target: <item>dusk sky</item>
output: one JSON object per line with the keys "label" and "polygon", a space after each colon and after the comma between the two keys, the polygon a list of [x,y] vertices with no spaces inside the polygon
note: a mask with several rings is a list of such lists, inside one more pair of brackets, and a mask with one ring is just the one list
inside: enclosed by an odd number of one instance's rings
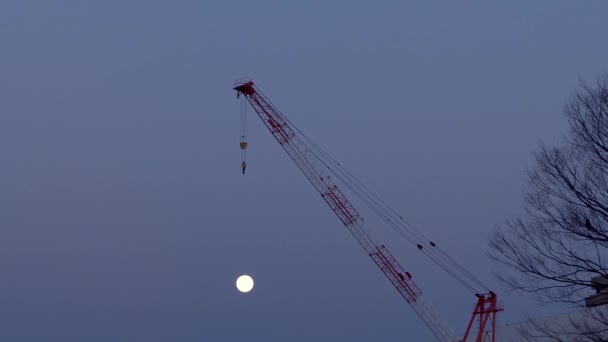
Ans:
{"label": "dusk sky", "polygon": [[[0,341],[20,342],[195,341],[430,341],[432,335],[360,247],[249,108],[248,174],[241,175],[239,140],[240,101],[232,88],[235,80],[248,75],[293,123],[498,293],[506,308],[498,324],[522,321],[528,313],[550,314],[563,309],[539,307],[533,298],[509,292],[491,275],[496,266],[487,257],[487,239],[494,226],[522,211],[523,172],[539,142],[553,143],[567,131],[561,106],[583,79],[590,80],[608,69],[607,1],[311,1],[1,0],[0,13]],[[375,236],[389,247],[446,321],[459,335],[464,331],[476,298],[389,228],[370,217],[369,224]],[[256,285],[249,294],[238,293],[234,284],[240,274],[251,274]]]}

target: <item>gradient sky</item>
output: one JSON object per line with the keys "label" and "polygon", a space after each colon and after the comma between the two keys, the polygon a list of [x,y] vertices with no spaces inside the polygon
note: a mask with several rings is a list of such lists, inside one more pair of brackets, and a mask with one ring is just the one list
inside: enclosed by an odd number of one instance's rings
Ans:
{"label": "gradient sky", "polygon": [[[565,130],[561,107],[581,78],[590,79],[607,68],[606,1],[306,1],[4,0],[0,2],[0,306],[0,340],[13,342],[48,341],[331,341],[428,341],[431,334],[368,258],[254,115],[249,115],[248,175],[240,175],[239,103],[232,88],[235,79],[249,75],[284,114],[409,219],[498,292],[507,306],[500,323],[517,321],[538,308],[533,299],[506,292],[491,275],[493,264],[486,259],[487,237],[494,225],[521,211],[523,171],[538,141],[554,142]],[[372,229],[390,247],[449,324],[461,334],[476,299],[384,226]],[[246,296],[235,291],[234,280],[245,272],[257,281],[254,290]]]}

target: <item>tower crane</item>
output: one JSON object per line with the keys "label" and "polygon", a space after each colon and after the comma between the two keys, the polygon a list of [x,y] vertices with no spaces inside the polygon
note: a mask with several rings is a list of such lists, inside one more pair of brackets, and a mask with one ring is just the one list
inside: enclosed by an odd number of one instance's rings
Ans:
{"label": "tower crane", "polygon": [[[237,98],[242,96],[251,106],[274,137],[367,254],[429,329],[439,342],[496,342],[496,314],[504,309],[498,304],[497,295],[486,286],[438,246],[407,221],[300,131],[278,110],[250,79],[238,80],[233,88],[237,93]],[[394,229],[477,297],[477,301],[463,337],[457,337],[443,321],[413,279],[412,275],[401,266],[385,245],[377,242],[372,236],[363,218],[335,183],[335,177]],[[241,127],[241,140],[240,145],[243,151],[246,146],[246,132]],[[240,120],[243,126],[244,115],[242,111]],[[243,174],[245,161],[243,158],[242,164]]]}

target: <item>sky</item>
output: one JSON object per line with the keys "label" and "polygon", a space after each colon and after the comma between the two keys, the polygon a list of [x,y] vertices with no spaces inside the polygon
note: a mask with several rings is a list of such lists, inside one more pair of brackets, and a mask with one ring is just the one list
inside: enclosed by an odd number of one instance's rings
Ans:
{"label": "sky", "polygon": [[[240,174],[239,103],[232,88],[235,79],[248,76],[294,124],[499,294],[506,308],[498,323],[521,321],[529,312],[552,313],[560,308],[540,308],[533,298],[510,292],[491,275],[500,267],[487,259],[487,240],[494,226],[522,211],[523,172],[539,142],[555,142],[567,129],[560,109],[582,79],[590,80],[607,69],[608,46],[605,42],[606,1],[303,1],[3,0],[0,4],[0,241],[0,340],[16,342],[45,341],[330,341],[430,341],[431,334],[368,258],[250,109],[247,175]],[[476,298],[385,226],[372,226],[375,235],[391,249],[450,327],[462,334]],[[252,293],[240,294],[233,285],[240,274],[250,274],[256,282]]]}

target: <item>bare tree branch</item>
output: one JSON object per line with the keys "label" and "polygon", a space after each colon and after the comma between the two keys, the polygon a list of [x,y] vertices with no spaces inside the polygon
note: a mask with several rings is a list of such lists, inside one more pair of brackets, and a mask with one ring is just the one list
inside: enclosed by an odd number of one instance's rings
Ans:
{"label": "bare tree branch", "polygon": [[[590,293],[591,278],[595,276],[608,276],[607,254],[608,250],[608,74],[600,75],[593,86],[583,83],[566,103],[563,110],[569,124],[569,134],[559,143],[552,146],[541,145],[535,155],[535,167],[526,171],[527,185],[524,192],[525,213],[498,226],[490,239],[490,257],[500,264],[506,265],[508,271],[497,274],[498,278],[514,290],[535,294],[540,301],[546,303],[560,303],[579,308]],[[571,319],[565,324],[554,326],[549,323],[535,323],[525,329],[522,336],[527,340],[608,342],[608,311],[587,309],[585,319]]]}

